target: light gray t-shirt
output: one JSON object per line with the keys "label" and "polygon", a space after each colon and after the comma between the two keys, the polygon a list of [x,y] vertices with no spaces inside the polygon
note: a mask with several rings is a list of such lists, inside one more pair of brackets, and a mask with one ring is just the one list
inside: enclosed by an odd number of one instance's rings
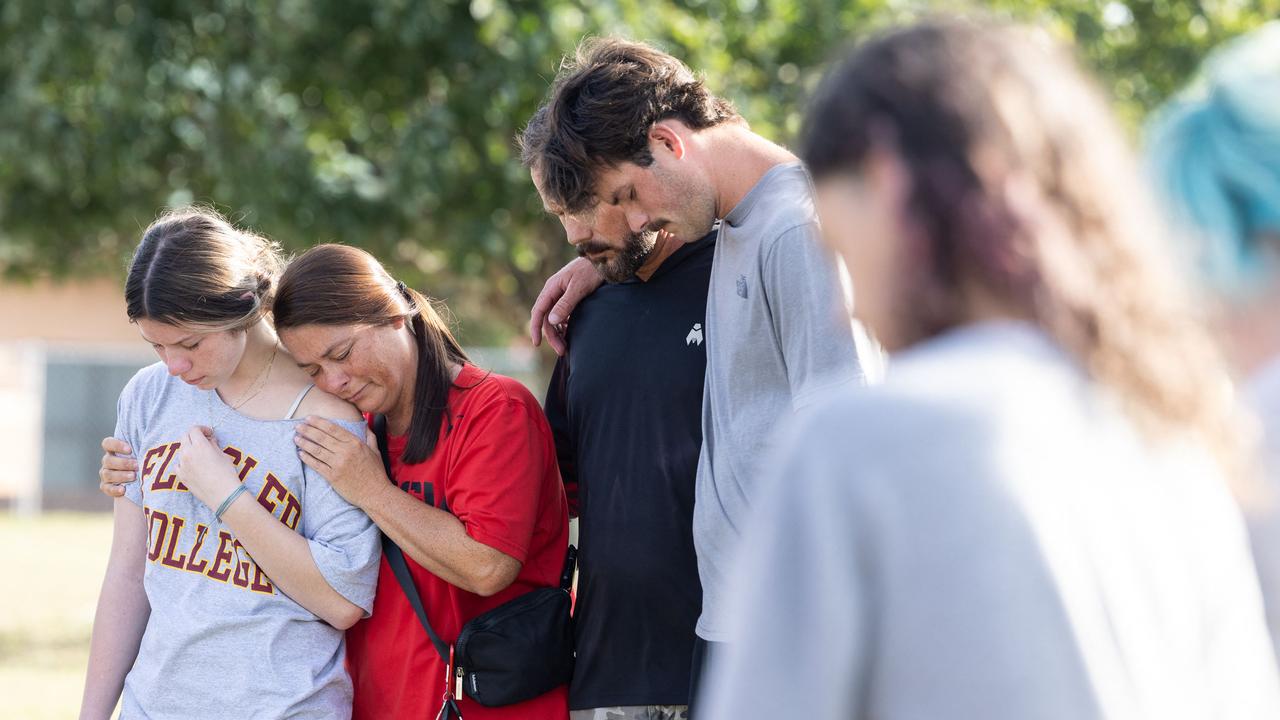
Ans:
{"label": "light gray t-shirt", "polygon": [[693,531],[703,595],[703,610],[696,629],[699,636],[709,641],[727,641],[724,616],[727,569],[740,543],[740,531],[754,496],[761,461],[774,439],[777,425],[796,411],[837,388],[863,380],[865,364],[860,361],[848,295],[833,257],[822,247],[810,179],[800,164],[783,164],[770,169],[722,221],[713,262],[706,313],[707,366],[702,414],[703,442],[696,485]]}
{"label": "light gray t-shirt", "polygon": [[735,576],[732,628],[751,638],[715,654],[702,702],[708,720],[792,717],[819,720],[951,718],[957,720],[1261,720],[1280,717],[1280,687],[1240,513],[1217,466],[1187,437],[1156,447],[1139,436],[1116,402],[1040,331],[1016,322],[962,328],[895,357],[884,386],[838,394],[808,414],[792,433],[758,505]]}
{"label": "light gray t-shirt", "polygon": [[[193,425],[213,425],[217,444],[234,460],[251,495],[281,521],[307,538],[317,567],[334,590],[369,613],[372,607],[380,557],[379,531],[363,512],[349,504],[299,460],[293,438],[298,420],[263,421],[245,417],[225,405],[214,391],[203,391],[169,375],[160,362],[138,372],[120,395],[115,436],[128,441],[138,459],[140,480],[126,486],[126,498],[143,508],[149,526],[144,584],[151,611],[136,660],[124,683],[122,718],[344,718],[351,713],[352,686],[344,665],[344,635],[276,589],[210,509],[176,481],[174,459],[182,437]],[[338,423],[363,438],[364,429],[359,422]]]}

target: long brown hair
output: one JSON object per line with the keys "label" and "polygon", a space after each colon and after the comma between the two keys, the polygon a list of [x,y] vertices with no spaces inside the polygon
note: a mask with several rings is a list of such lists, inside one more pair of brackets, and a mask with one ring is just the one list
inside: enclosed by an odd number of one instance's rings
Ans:
{"label": "long brown hair", "polygon": [[1163,230],[1130,152],[1100,94],[1065,52],[1031,30],[942,18],[871,39],[829,73],[808,115],[802,154],[815,178],[858,171],[872,146],[886,145],[900,157],[912,183],[903,215],[915,230],[907,241],[920,269],[901,312],[911,340],[927,338],[964,321],[963,285],[976,282],[1037,322],[1101,384],[1111,390],[1147,437],[1195,433],[1216,454],[1229,476],[1242,481],[1243,449],[1228,372],[1167,255],[1159,246]]}
{"label": "long brown hair", "polygon": [[131,260],[125,288],[126,309],[130,322],[145,318],[183,327],[198,328],[205,331],[240,330],[251,326],[264,317],[271,304],[276,279],[282,263],[279,246],[265,237],[235,227],[216,211],[209,207],[190,206],[170,210],[162,215],[145,230]]}
{"label": "long brown hair", "polygon": [[280,278],[273,309],[275,327],[280,330],[308,325],[387,325],[404,318],[411,329],[417,353],[412,415],[403,461],[410,464],[423,462],[436,448],[452,382],[451,365],[470,362],[466,354],[431,301],[420,293],[394,280],[372,255],[362,249],[336,244],[323,244],[309,250],[291,262]]}

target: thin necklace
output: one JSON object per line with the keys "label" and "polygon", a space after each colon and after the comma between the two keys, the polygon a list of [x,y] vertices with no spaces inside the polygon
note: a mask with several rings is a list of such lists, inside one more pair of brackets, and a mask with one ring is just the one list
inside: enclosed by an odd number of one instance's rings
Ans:
{"label": "thin necklace", "polygon": [[[275,358],[278,352],[278,346],[273,346],[273,350],[268,362],[260,372],[244,395],[236,403],[223,403],[233,411],[237,411],[260,392],[265,387],[266,381],[273,366]],[[211,427],[215,427],[223,418],[227,414],[225,410],[215,418],[212,396],[217,392],[215,388],[208,397]]]}

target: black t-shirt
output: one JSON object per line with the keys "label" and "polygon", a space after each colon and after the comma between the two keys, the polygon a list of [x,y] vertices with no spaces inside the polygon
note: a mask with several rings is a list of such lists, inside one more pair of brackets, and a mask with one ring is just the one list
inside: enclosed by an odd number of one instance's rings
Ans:
{"label": "black t-shirt", "polygon": [[646,280],[604,285],[575,308],[568,332],[568,354],[557,363],[545,403],[571,508],[579,515],[580,573],[575,622],[578,654],[570,694],[571,710],[615,706],[687,704],[694,628],[701,609],[701,593],[692,534],[695,481],[702,438],[701,413],[706,358],[703,327],[715,239],[715,233],[677,250]]}

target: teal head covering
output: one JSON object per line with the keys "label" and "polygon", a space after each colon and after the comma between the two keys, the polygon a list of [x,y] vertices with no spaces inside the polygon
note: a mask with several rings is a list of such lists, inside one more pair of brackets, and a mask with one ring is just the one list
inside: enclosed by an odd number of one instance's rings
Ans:
{"label": "teal head covering", "polygon": [[1280,234],[1280,22],[1273,22],[1218,49],[1202,66],[1201,77],[1192,86],[1157,111],[1147,126],[1147,157],[1156,182],[1183,237],[1193,240],[1192,255],[1207,281],[1225,293],[1240,293],[1261,284],[1275,271],[1258,244],[1265,232]]}

